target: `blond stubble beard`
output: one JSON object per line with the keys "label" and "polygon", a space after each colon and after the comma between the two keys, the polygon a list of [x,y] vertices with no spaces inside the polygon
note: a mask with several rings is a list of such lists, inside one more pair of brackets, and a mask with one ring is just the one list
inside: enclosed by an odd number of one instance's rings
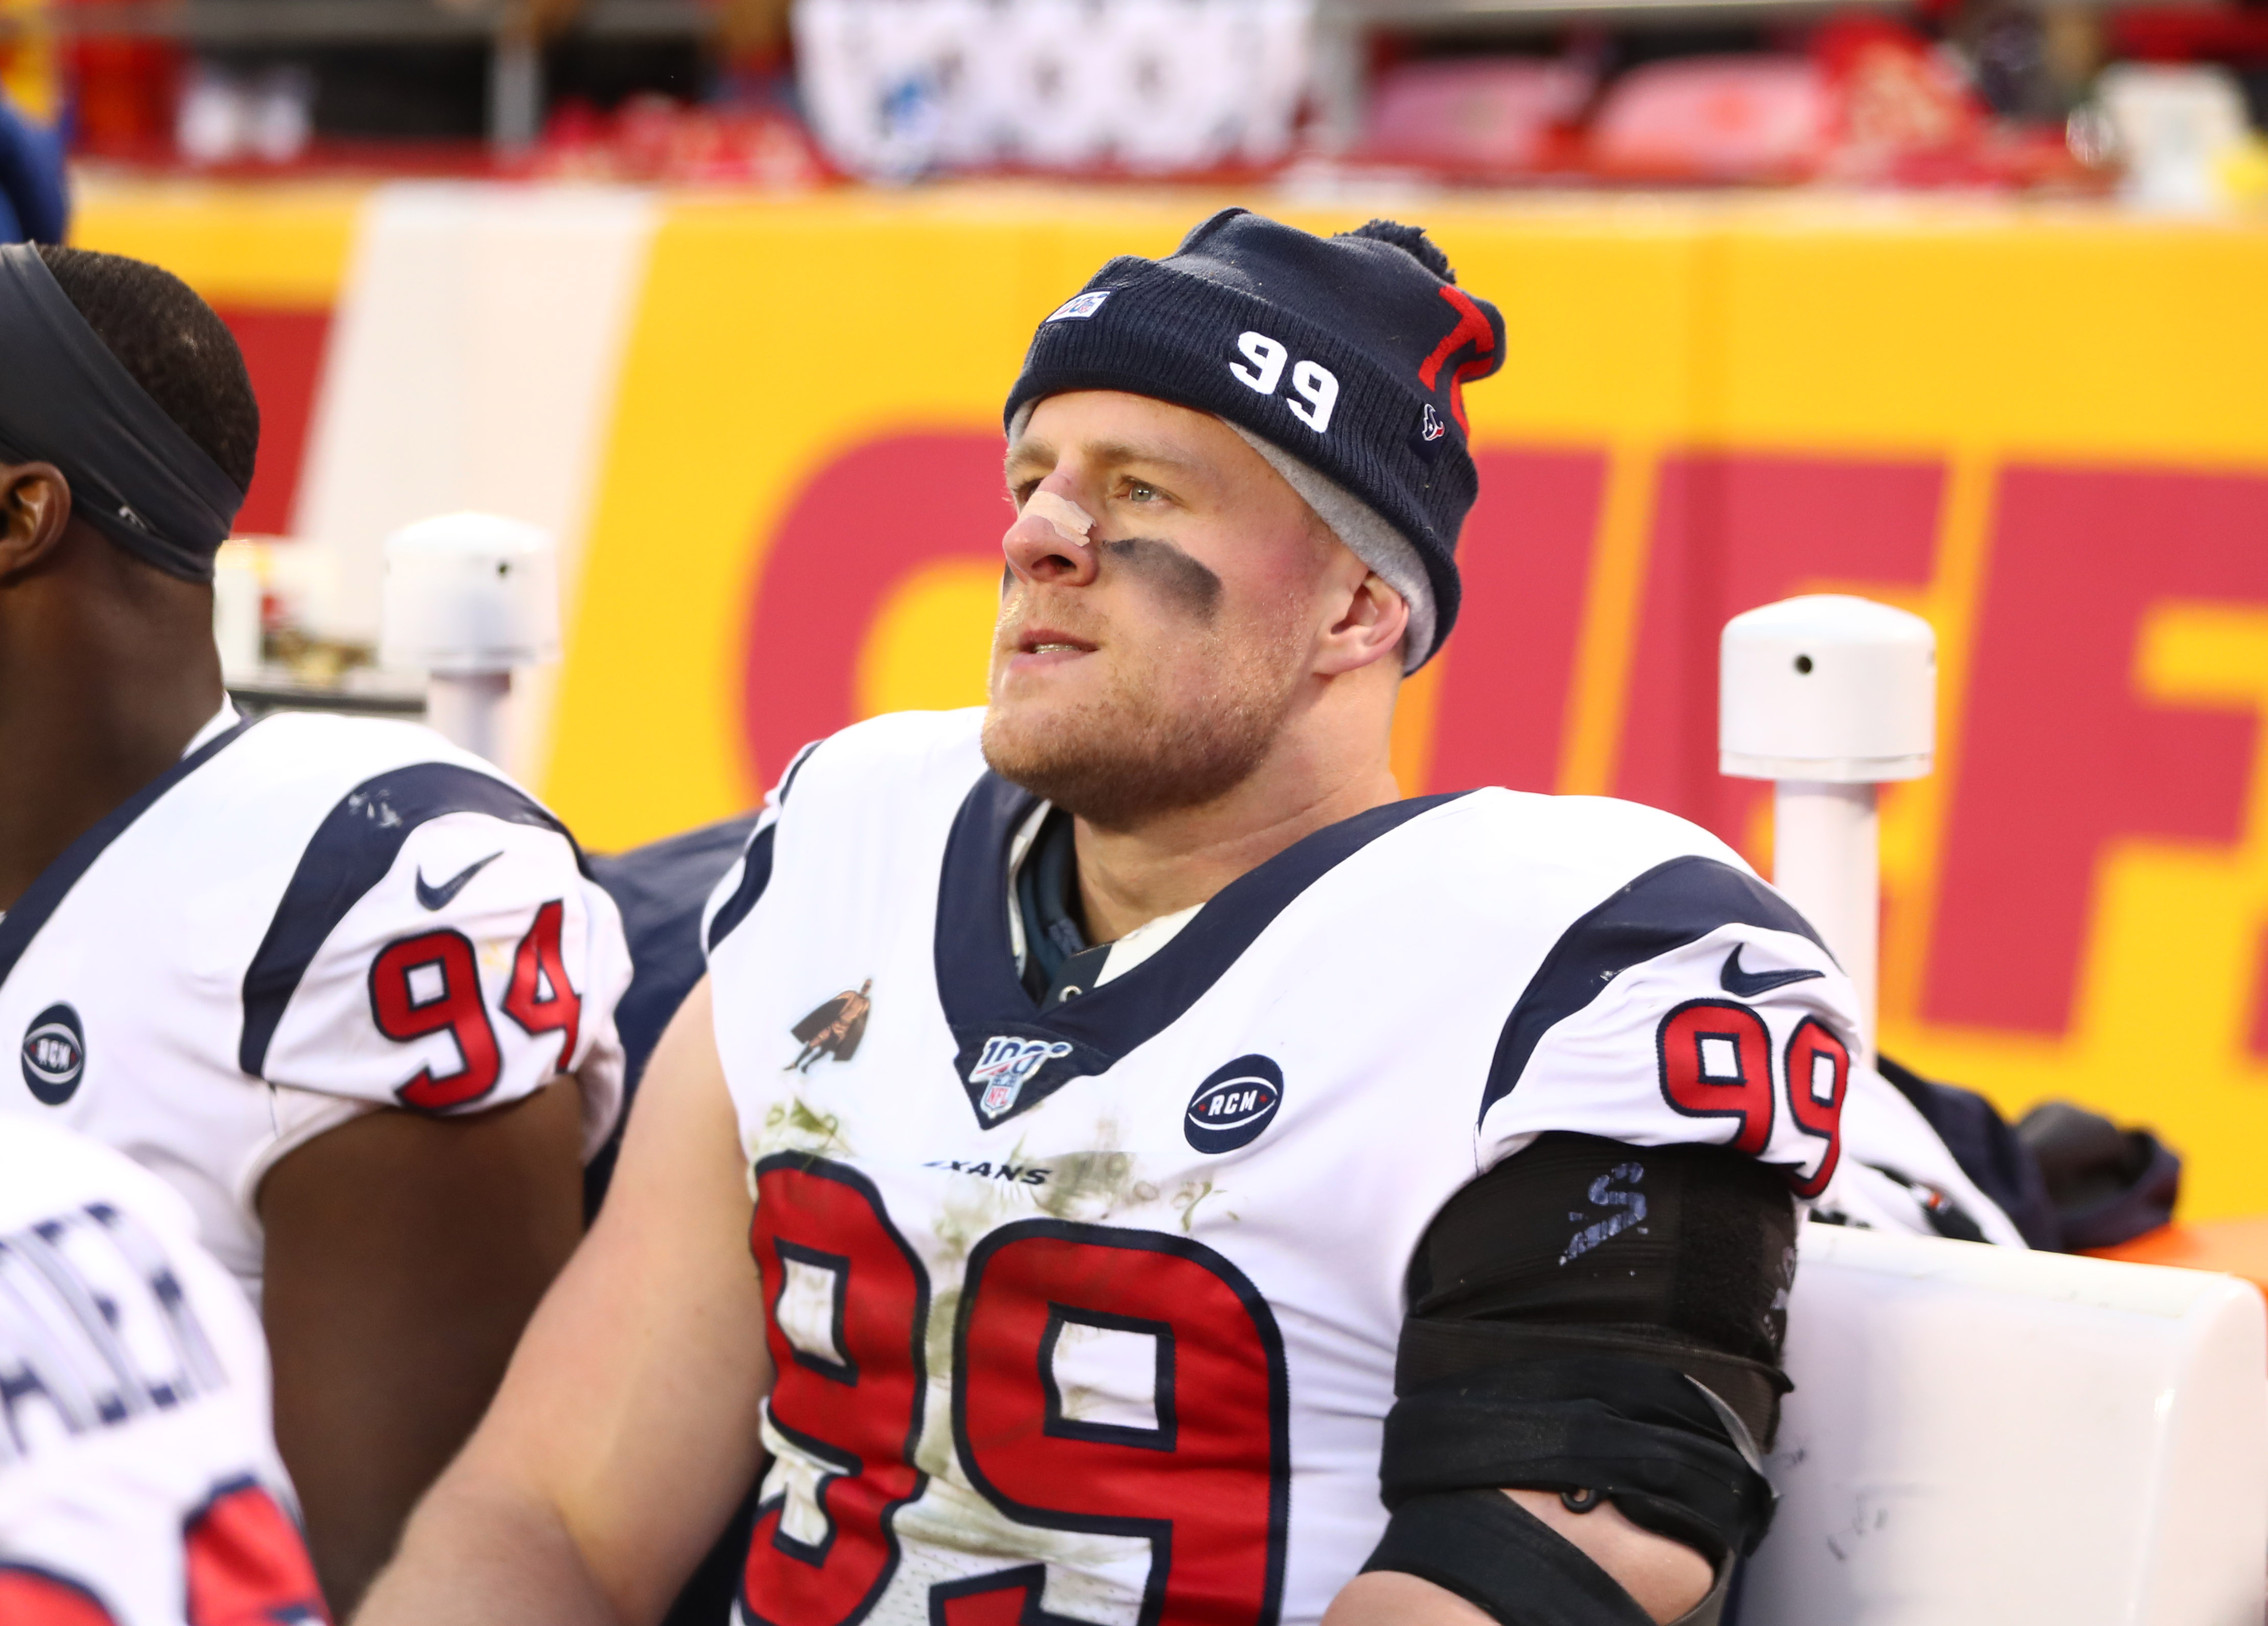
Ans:
{"label": "blond stubble beard", "polygon": [[1170,703],[1168,686],[1120,671],[1102,697],[1042,717],[995,707],[986,716],[982,739],[983,756],[995,773],[1101,828],[1124,831],[1161,814],[1197,808],[1223,798],[1250,776],[1267,755],[1292,710],[1301,674],[1287,629],[1278,630],[1265,650],[1249,641],[1240,652],[1219,629],[1206,634],[1200,656],[1217,678],[1201,710],[1177,710]]}

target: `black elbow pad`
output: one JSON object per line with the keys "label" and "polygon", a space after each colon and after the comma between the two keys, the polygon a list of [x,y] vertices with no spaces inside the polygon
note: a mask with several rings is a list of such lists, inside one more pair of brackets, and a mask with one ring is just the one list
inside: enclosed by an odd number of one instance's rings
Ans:
{"label": "black elbow pad", "polygon": [[[1506,1626],[1654,1626],[1652,1618],[1615,1579],[1581,1551],[1498,1490],[1426,1494],[1409,1500],[1397,1511],[1364,1571],[1391,1571],[1412,1574],[1467,1599]],[[1710,1593],[1671,1626],[1719,1626],[1733,1571],[1721,1565]]]}
{"label": "black elbow pad", "polygon": [[1703,1386],[1668,1365],[1603,1356],[1525,1361],[1436,1381],[1399,1399],[1388,1417],[1381,1462],[1381,1492],[1390,1511],[1417,1497],[1444,1492],[1515,1486],[1605,1496],[1636,1524],[1693,1547],[1720,1570],[1731,1555],[1752,1551],[1769,1527],[1776,1499],[1749,1431],[1726,1404]]}
{"label": "black elbow pad", "polygon": [[1756,1441],[1769,1438],[1787,1381],[1778,1365],[1793,1258],[1795,1210],[1783,1175],[1745,1157],[1712,1146],[1639,1148],[1588,1137],[1553,1133],[1495,1167],[1446,1204],[1418,1249],[1381,1461],[1382,1497],[1396,1516],[1373,1566],[1408,1569],[1394,1554],[1430,1539],[1423,1531],[1459,1493],[1516,1486],[1609,1498],[1632,1522],[1696,1549],[1725,1577],[1734,1555],[1752,1551],[1769,1527],[1775,1499]]}

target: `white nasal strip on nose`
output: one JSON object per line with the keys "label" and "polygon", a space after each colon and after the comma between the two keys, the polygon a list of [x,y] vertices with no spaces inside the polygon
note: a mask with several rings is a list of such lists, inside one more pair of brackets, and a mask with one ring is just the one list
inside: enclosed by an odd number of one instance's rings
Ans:
{"label": "white nasal strip on nose", "polygon": [[1026,503],[1022,511],[1025,517],[1036,516],[1049,524],[1066,542],[1083,547],[1089,545],[1089,536],[1097,521],[1078,504],[1055,492],[1041,489],[1035,491]]}

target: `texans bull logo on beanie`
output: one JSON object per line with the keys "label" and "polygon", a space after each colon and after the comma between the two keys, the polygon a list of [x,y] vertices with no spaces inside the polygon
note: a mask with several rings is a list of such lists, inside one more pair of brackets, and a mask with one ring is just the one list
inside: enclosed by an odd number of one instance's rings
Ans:
{"label": "texans bull logo on beanie", "polygon": [[1012,435],[1041,398],[1075,390],[1114,390],[1150,396],[1218,416],[1255,445],[1364,561],[1410,603],[1410,670],[1437,651],[1454,623],[1461,593],[1453,549],[1477,490],[1462,386],[1496,372],[1505,358],[1505,322],[1495,306],[1457,288],[1451,264],[1419,228],[1382,219],[1326,239],[1236,208],[1206,219],[1165,260],[1119,256],[1041,323],[1005,408]]}

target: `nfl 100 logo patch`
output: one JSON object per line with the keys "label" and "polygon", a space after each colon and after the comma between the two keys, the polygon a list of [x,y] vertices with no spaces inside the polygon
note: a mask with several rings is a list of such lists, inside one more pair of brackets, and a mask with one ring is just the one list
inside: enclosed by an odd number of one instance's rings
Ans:
{"label": "nfl 100 logo patch", "polygon": [[998,1118],[1012,1108],[1029,1078],[1048,1062],[1071,1054],[1073,1046],[1064,1042],[997,1034],[986,1041],[968,1079],[971,1086],[983,1085],[978,1105],[987,1118]]}

